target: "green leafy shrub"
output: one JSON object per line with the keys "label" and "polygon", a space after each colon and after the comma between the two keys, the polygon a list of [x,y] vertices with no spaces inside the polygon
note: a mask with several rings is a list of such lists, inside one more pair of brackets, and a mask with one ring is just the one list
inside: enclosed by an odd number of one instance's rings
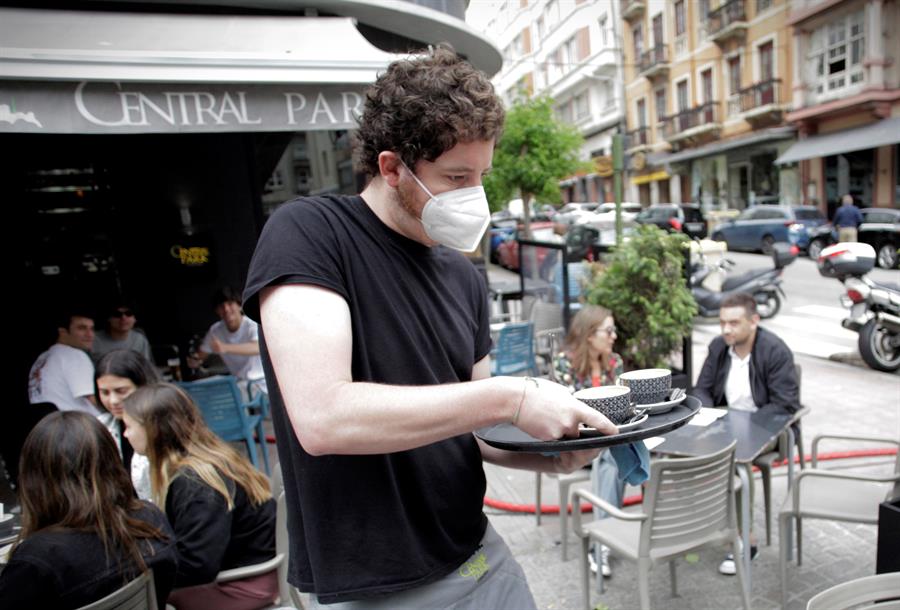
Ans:
{"label": "green leafy shrub", "polygon": [[619,336],[617,347],[624,359],[627,368],[667,368],[669,355],[681,347],[683,339],[691,333],[693,318],[697,311],[696,304],[684,278],[685,253],[690,241],[684,234],[668,233],[652,225],[645,225],[638,228],[628,241],[615,249],[604,265],[597,266],[597,270],[585,288],[586,300],[590,303],[604,306],[612,311]]}

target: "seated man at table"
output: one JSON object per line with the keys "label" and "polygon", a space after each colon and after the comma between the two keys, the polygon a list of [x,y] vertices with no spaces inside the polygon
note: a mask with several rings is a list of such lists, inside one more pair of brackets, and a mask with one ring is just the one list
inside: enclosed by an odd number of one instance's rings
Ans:
{"label": "seated man at table", "polygon": [[198,351],[188,356],[187,361],[189,367],[197,368],[213,353],[219,354],[231,374],[238,379],[240,385],[244,390],[249,382],[259,380],[258,389],[266,392],[258,338],[258,324],[244,315],[242,310],[241,295],[236,289],[226,287],[216,292],[213,299],[215,313],[221,319],[210,327]]}
{"label": "seated man at table", "polygon": [[[719,315],[722,334],[711,342],[698,380],[692,393],[707,407],[721,406],[753,412],[760,410],[779,408],[794,413],[799,406],[799,391],[792,352],[777,335],[759,326],[760,317],[757,312],[756,303],[751,294],[739,293],[723,299]],[[721,573],[731,575],[735,573],[734,561],[730,554],[718,568]],[[751,531],[751,560],[759,554]],[[752,473],[748,473],[751,508],[753,499]]]}

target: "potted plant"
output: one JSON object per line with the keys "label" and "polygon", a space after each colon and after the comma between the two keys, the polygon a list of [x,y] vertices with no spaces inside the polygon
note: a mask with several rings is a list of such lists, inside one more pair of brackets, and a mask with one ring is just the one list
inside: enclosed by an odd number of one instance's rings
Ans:
{"label": "potted plant", "polygon": [[[672,354],[680,350],[685,339],[691,336],[693,318],[697,311],[695,302],[685,280],[684,267],[690,240],[683,234],[666,232],[652,225],[642,225],[632,233],[630,239],[614,249],[603,265],[595,265],[595,272],[585,287],[586,301],[605,307],[613,312],[619,336],[617,347],[625,362],[626,369],[651,368],[669,368]],[[676,384],[677,373],[673,370],[673,385],[684,387],[691,385],[691,379],[682,379]],[[689,377],[690,363],[685,363],[681,372],[681,377]]]}

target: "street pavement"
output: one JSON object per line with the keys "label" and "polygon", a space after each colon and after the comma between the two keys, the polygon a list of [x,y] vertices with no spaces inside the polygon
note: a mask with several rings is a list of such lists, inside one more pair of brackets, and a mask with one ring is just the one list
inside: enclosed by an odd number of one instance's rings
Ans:
{"label": "street pavement", "polygon": [[[900,437],[900,375],[871,370],[854,357],[856,334],[841,335],[841,309],[820,296],[809,299],[792,292],[786,277],[789,305],[764,325],[785,338],[802,370],[801,401],[812,410],[803,421],[803,439],[807,457],[815,434],[832,433]],[[569,532],[569,561],[561,561],[559,516],[547,513],[537,527],[534,515],[508,512],[486,508],[491,520],[525,570],[539,609],[556,610],[583,608],[575,536]],[[816,520],[803,520],[803,566],[789,565],[789,610],[802,610],[811,596],[835,584],[874,573],[877,527]],[[736,578],[720,575],[716,569],[726,551],[708,548],[676,562],[679,597],[671,598],[669,572],[664,563],[651,570],[651,605],[658,608],[700,610],[742,607]],[[780,607],[777,514],[773,516],[772,546],[766,546],[762,484],[757,480],[753,528],[759,537],[761,554],[753,564],[752,607],[765,609]],[[613,576],[606,581],[606,591],[600,595],[592,585],[591,607],[612,610],[638,608],[636,563],[612,557]],[[534,505],[535,474],[487,465],[488,498],[519,505]],[[693,338],[693,366],[695,380],[705,357],[707,344],[718,332],[718,321],[698,321]],[[892,467],[893,457],[826,461],[819,467],[831,469],[851,469],[863,472],[888,472]],[[787,496],[786,467],[773,472],[773,511],[777,512]],[[558,506],[556,480],[543,475],[543,506]],[[820,446],[820,451],[839,451],[869,447],[857,442],[833,442]],[[510,278],[509,272],[492,266],[488,273],[492,281]],[[764,265],[768,258],[744,255],[743,263]],[[836,280],[820,280],[834,283],[835,296],[842,288]],[[628,489],[626,498],[639,492]]]}

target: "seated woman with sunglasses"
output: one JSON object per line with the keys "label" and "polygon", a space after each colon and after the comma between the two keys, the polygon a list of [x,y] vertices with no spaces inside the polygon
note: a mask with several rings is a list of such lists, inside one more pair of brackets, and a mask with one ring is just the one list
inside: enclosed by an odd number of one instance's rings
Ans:
{"label": "seated woman with sunglasses", "polygon": [[[562,351],[553,358],[554,373],[558,382],[568,386],[572,392],[586,388],[613,385],[624,371],[621,357],[612,350],[617,337],[614,318],[608,309],[594,305],[584,305],[573,318]],[[618,477],[618,468],[609,451],[603,451],[593,462],[591,476],[593,493],[616,506],[622,506],[625,485]],[[600,568],[605,577],[612,576],[608,560],[609,549],[603,545],[600,554]],[[594,518],[606,518],[606,512],[594,508]],[[595,572],[597,563],[591,554],[591,567]]]}
{"label": "seated woman with sunglasses", "polygon": [[101,329],[96,332],[91,352],[92,357],[95,362],[99,362],[107,353],[119,349],[128,349],[139,353],[152,363],[153,357],[149,341],[143,332],[135,328],[137,319],[133,310],[128,304],[120,304],[112,307],[109,311],[105,329]]}
{"label": "seated woman with sunglasses", "polygon": [[152,568],[160,610],[165,608],[165,601],[174,581],[176,566],[175,539],[164,514],[154,506],[137,499],[112,438],[96,418],[85,413],[70,411],[50,414],[39,422],[26,439],[20,459],[19,493],[22,509],[22,529],[0,578],[0,609],[35,608],[67,609],[80,607],[101,599],[125,585],[147,569]]}
{"label": "seated woman with sunglasses", "polygon": [[175,587],[167,602],[179,610],[251,610],[269,606],[279,594],[276,569],[263,575],[222,583],[214,582],[219,571],[262,563],[275,557],[275,502],[272,498],[267,478],[207,427],[198,408],[184,391],[171,384],[160,383],[140,387],[124,401],[125,434],[135,451],[149,457],[152,494],[158,506],[163,507],[175,533],[179,562]]}

